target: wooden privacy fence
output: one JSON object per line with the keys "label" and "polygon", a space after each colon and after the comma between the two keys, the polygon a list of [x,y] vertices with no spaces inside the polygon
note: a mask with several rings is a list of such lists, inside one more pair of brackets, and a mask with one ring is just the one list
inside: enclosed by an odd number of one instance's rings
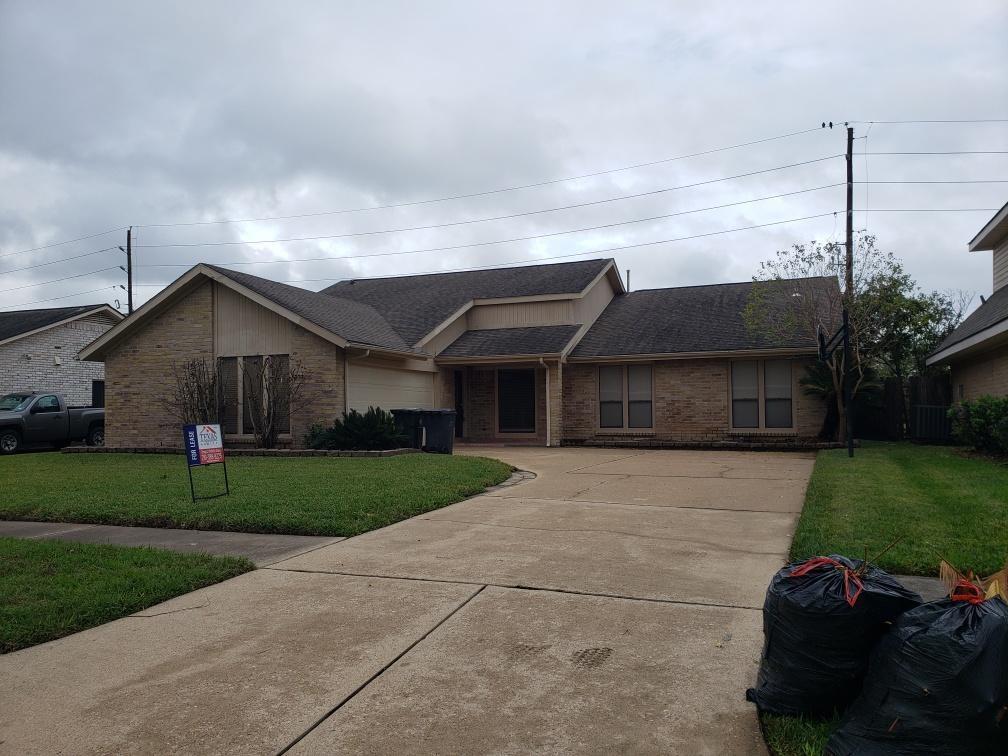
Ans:
{"label": "wooden privacy fence", "polygon": [[857,395],[854,406],[854,431],[856,438],[893,441],[906,439],[924,443],[952,443],[952,437],[948,411],[951,404],[951,385],[947,375],[940,374],[933,376],[912,376],[907,380],[905,389],[898,378],[886,378],[878,390]]}

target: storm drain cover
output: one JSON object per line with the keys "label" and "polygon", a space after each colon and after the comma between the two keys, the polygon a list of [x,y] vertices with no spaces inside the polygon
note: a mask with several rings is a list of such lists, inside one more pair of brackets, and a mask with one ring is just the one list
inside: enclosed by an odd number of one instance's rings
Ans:
{"label": "storm drain cover", "polygon": [[612,653],[612,648],[601,647],[603,648],[588,648],[579,650],[573,653],[571,657],[571,663],[576,666],[586,668],[595,668],[604,664],[608,659]]}

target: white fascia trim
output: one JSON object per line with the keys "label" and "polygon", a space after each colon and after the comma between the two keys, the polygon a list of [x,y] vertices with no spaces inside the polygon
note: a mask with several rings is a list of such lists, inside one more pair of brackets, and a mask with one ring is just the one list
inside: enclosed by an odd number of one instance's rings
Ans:
{"label": "white fascia trim", "polygon": [[780,357],[788,357],[812,355],[818,355],[818,347],[807,348],[741,350],[644,354],[622,355],[610,355],[586,357],[567,357],[568,362],[597,363],[631,362],[677,360],[713,358]]}
{"label": "white fascia trim", "polygon": [[968,247],[970,252],[979,251],[986,251],[994,248],[1003,238],[994,243],[989,238],[1001,224],[1008,220],[1008,203],[1006,203],[984,226],[969,243]]}
{"label": "white fascia trim", "polygon": [[466,357],[438,357],[434,358],[435,364],[479,364],[521,362],[537,361],[546,359],[553,360],[560,358],[560,353],[537,353],[533,354]]}
{"label": "white fascia trim", "polygon": [[413,346],[419,349],[447,328],[474,306],[474,300],[470,300],[437,326]]}
{"label": "white fascia trim", "polygon": [[1008,333],[1008,318],[1007,318],[955,344],[927,358],[926,365],[930,366],[938,364],[963,351],[976,346],[987,340],[1003,334]]}
{"label": "white fascia trim", "polygon": [[29,331],[12,336],[6,339],[0,340],[0,346],[43,332],[98,313],[107,312],[114,315],[121,321],[124,317],[122,313],[109,305],[105,304],[82,313]]}

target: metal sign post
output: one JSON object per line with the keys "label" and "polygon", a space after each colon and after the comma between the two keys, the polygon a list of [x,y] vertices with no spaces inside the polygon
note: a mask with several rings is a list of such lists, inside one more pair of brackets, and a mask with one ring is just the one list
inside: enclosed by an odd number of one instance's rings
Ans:
{"label": "metal sign post", "polygon": [[852,401],[849,376],[850,368],[849,317],[848,311],[845,307],[842,314],[842,326],[828,341],[820,326],[818,331],[819,349],[819,360],[825,362],[834,354],[837,349],[842,347],[843,353],[842,394],[843,394],[847,449],[849,457],[853,458],[854,454],[851,407]]}
{"label": "metal sign post", "polygon": [[[192,500],[194,504],[198,499],[211,499],[229,495],[229,483],[223,447],[223,438],[219,424],[194,424],[183,426],[183,432]],[[224,472],[225,492],[207,496],[196,497],[192,472],[192,467],[221,464]]]}

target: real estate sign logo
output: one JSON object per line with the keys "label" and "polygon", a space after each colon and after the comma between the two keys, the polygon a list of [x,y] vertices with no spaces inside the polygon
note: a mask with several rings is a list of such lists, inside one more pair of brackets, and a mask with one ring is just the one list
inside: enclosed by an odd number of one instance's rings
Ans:
{"label": "real estate sign logo", "polygon": [[216,424],[201,424],[199,425],[187,425],[183,427],[184,440],[188,464],[190,467],[203,465],[224,463],[223,441],[220,426]]}

